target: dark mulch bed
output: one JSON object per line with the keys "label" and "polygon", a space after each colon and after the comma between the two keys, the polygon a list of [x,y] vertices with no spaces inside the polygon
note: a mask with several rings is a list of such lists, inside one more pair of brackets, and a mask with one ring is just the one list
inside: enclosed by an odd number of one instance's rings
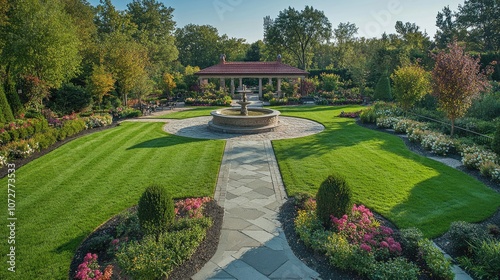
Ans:
{"label": "dark mulch bed", "polygon": [[[172,271],[168,279],[188,279],[201,269],[211,258],[216,252],[218,245],[220,233],[222,226],[223,216],[224,210],[214,201],[207,203],[204,210],[204,215],[212,218],[213,224],[208,230],[205,240],[200,245],[191,258]],[[71,263],[69,273],[69,279],[74,279],[78,265],[83,262],[83,258],[89,251],[89,240],[99,236],[103,236],[107,234],[112,235],[116,234],[116,227],[119,223],[119,217],[115,216],[100,226],[85,239],[77,250]],[[131,211],[137,211],[137,205],[129,209]],[[106,252],[95,252],[100,256],[104,256]],[[99,261],[107,262],[112,261],[99,258]],[[114,270],[114,277],[121,272]]]}
{"label": "dark mulch bed", "polygon": [[[17,169],[26,164],[44,155],[49,153],[54,150],[69,142],[82,136],[97,132],[116,127],[118,123],[115,122],[108,126],[107,126],[84,130],[79,133],[65,139],[66,140],[58,141],[48,148],[34,153],[27,158],[19,159],[13,161],[9,161],[9,164],[15,164],[15,168]],[[0,169],[0,178],[4,177],[8,174],[8,170],[7,165]]]}

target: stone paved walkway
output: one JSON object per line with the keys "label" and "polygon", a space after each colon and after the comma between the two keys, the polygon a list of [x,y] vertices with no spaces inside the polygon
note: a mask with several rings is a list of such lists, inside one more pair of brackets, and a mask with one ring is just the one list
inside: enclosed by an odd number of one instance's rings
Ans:
{"label": "stone paved walkway", "polygon": [[318,273],[312,270],[305,265],[292,253],[278,219],[279,209],[286,195],[271,144],[269,140],[250,141],[240,140],[228,140],[223,157],[215,198],[225,211],[219,246],[215,255],[192,279],[292,279],[315,279],[319,277]]}

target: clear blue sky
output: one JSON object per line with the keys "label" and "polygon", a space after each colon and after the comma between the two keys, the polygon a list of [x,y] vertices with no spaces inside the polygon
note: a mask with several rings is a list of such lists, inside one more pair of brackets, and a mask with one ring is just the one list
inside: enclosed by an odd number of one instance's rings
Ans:
{"label": "clear blue sky", "polygon": [[[383,32],[395,33],[394,26],[397,21],[416,23],[422,30],[426,30],[432,39],[436,31],[435,23],[437,13],[442,10],[445,6],[449,5],[452,11],[456,11],[459,4],[463,4],[465,0],[346,0],[314,0],[310,1],[288,0],[177,0],[170,1],[165,0],[158,0],[168,6],[174,8],[174,18],[178,28],[190,23],[201,25],[207,24],[216,27],[221,35],[226,33],[229,37],[244,38],[250,43],[263,38],[263,17],[268,15],[275,19],[281,11],[290,6],[302,11],[306,4],[323,11],[335,28],[341,22],[348,22],[355,23],[359,30],[357,37],[380,37]],[[118,10],[125,10],[127,3],[132,2],[125,0],[111,0]],[[94,6],[99,5],[99,0],[88,0]]]}

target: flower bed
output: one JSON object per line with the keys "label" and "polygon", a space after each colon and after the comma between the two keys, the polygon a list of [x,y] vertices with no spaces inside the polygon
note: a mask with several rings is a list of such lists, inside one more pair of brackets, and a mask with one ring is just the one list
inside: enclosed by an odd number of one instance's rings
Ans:
{"label": "flower bed", "polygon": [[[70,275],[76,279],[88,279],[77,277],[83,272],[94,271],[100,267],[106,267],[105,272],[96,272],[96,274],[103,274],[107,271],[117,271],[121,273],[117,279],[126,279],[131,276],[135,279],[156,279],[168,277],[174,269],[192,256],[205,237],[208,229],[213,225],[213,219],[203,215],[206,206],[211,202],[211,198],[190,198],[176,201],[174,210],[176,214],[175,220],[170,226],[167,232],[157,237],[153,235],[145,235],[140,227],[136,209],[127,210],[118,216],[111,229],[103,230],[102,234],[94,235],[84,242],[81,250],[85,250],[85,259],[78,261],[78,268]],[[88,270],[89,256],[96,262],[92,265],[95,269]],[[97,264],[98,255],[99,259]]]}
{"label": "flower bed", "polygon": [[27,158],[35,152],[45,149],[57,142],[63,140],[84,130],[110,125],[112,123],[112,119],[110,115],[97,115],[81,118],[73,114],[59,118],[49,118],[49,120],[41,119],[36,119],[18,120],[7,125],[7,129],[0,130],[0,156],[2,160],[0,160],[0,168],[4,166],[8,160]]}
{"label": "flower bed", "polygon": [[418,234],[410,234],[405,231],[395,234],[392,229],[384,226],[376,219],[371,211],[363,205],[353,206],[351,212],[339,218],[332,217],[332,229],[328,230],[323,227],[315,212],[315,200],[311,198],[300,204],[298,214],[295,220],[295,229],[301,240],[309,247],[326,256],[331,265],[342,270],[351,271],[370,279],[418,279],[420,274],[425,274],[434,279],[453,279],[453,274],[451,270],[451,264],[437,248],[429,245],[431,241],[421,238],[422,234],[416,229],[410,230]]}

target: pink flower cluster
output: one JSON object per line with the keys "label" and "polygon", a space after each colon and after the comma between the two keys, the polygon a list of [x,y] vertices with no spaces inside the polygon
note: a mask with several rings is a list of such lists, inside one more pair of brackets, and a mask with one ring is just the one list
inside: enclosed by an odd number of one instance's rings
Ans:
{"label": "pink flower cluster", "polygon": [[175,214],[179,217],[199,218],[203,217],[203,205],[208,202],[212,199],[208,197],[204,197],[202,198],[188,198],[183,200],[179,200],[175,205]]}
{"label": "pink flower cluster", "polygon": [[84,280],[107,280],[111,279],[112,271],[114,266],[109,265],[105,268],[104,273],[100,271],[100,267],[97,261],[97,255],[95,254],[88,253],[84,258],[84,262],[79,265],[75,279]]}
{"label": "pink flower cluster", "polygon": [[393,230],[384,226],[380,226],[379,222],[377,221],[370,210],[363,205],[358,206],[354,205],[351,211],[351,216],[345,215],[339,219],[333,216],[331,218],[333,224],[340,234],[341,234],[348,239],[350,243],[358,245],[363,251],[370,252],[380,251],[381,253],[385,253],[399,255],[401,252],[401,246],[392,236]]}

